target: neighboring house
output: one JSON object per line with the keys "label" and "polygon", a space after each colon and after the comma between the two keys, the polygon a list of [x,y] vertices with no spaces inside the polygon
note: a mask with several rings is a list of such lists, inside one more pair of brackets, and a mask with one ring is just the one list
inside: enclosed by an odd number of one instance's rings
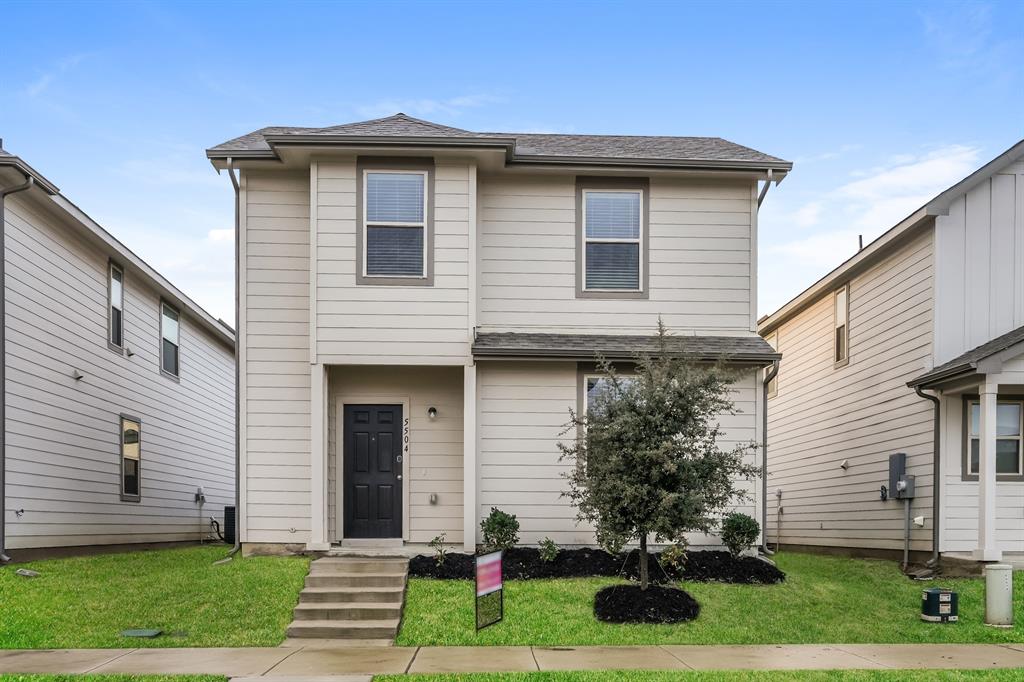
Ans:
{"label": "neighboring house", "polygon": [[[0,220],[3,224],[3,332],[4,437],[0,454],[0,508],[5,512],[0,541],[16,557],[25,549],[196,540],[209,533],[211,515],[221,519],[234,498],[234,339],[232,330],[214,319],[59,193],[57,188],[19,158],[0,150]],[[203,505],[196,495],[201,487],[206,497]]]}
{"label": "neighboring house", "polygon": [[[922,207],[776,312],[760,320],[759,331],[784,357],[769,400],[769,490],[780,495],[770,506],[768,539],[784,545],[853,550],[896,550],[903,547],[904,515],[901,501],[881,501],[880,487],[888,484],[888,455],[901,452],[908,455],[908,472],[917,478],[911,516],[925,518],[912,529],[912,550],[988,561],[1024,551],[1024,222],[1024,145],[1023,141]],[[938,412],[927,396],[938,397]]]}
{"label": "neighboring house", "polygon": [[[333,544],[423,545],[439,534],[472,550],[479,539],[479,522],[494,506],[518,516],[524,545],[548,536],[565,545],[593,544],[592,530],[578,525],[566,499],[557,442],[575,437],[563,431],[571,409],[582,410],[597,384],[592,369],[597,352],[622,363],[649,343],[660,315],[675,334],[675,348],[712,361],[724,357],[745,371],[734,392],[740,414],[722,417],[728,443],[751,442],[760,437],[760,370],[778,356],[755,332],[757,181],[782,180],[790,163],[717,138],[646,137],[478,133],[398,116],[328,128],[265,128],[207,150],[216,169],[237,168],[240,278],[241,537],[247,551],[329,548]],[[742,508],[756,515],[753,499]]]}

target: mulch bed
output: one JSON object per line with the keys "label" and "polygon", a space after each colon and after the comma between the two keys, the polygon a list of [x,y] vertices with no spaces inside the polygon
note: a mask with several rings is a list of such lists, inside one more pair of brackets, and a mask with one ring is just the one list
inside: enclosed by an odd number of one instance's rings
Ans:
{"label": "mulch bed", "polygon": [[693,620],[699,615],[700,606],[688,593],[678,588],[652,585],[646,590],[641,590],[639,585],[616,585],[600,589],[595,596],[594,611],[597,620],[614,623],[677,623]]}
{"label": "mulch bed", "polygon": [[[627,554],[612,555],[598,548],[562,549],[552,562],[542,561],[538,548],[518,547],[505,551],[502,576],[506,579],[529,579],[587,577],[625,577],[634,580],[638,579],[639,553],[635,550]],[[701,582],[716,582],[746,584],[775,584],[785,580],[785,574],[774,565],[753,557],[736,558],[724,551],[696,551],[688,553],[680,568],[660,565],[657,554],[649,555],[649,572],[652,583],[664,583],[682,580]],[[444,563],[439,566],[433,556],[415,556],[410,563],[409,576],[442,579],[474,579],[474,556],[449,552]]]}

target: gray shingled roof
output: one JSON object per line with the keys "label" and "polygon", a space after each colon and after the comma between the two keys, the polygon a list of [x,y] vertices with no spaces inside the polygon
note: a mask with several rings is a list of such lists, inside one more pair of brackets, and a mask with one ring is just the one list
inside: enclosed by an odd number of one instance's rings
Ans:
{"label": "gray shingled roof", "polygon": [[293,138],[305,140],[320,138],[345,137],[385,141],[389,138],[416,138],[484,143],[492,140],[496,146],[509,146],[513,158],[521,160],[558,158],[563,159],[712,162],[718,164],[762,164],[786,170],[791,164],[779,158],[715,137],[626,136],[614,135],[575,135],[474,132],[417,119],[400,113],[389,117],[323,128],[277,127],[264,128],[220,144],[206,151],[210,158],[221,158],[233,153],[249,156],[274,156],[272,145]]}
{"label": "gray shingled roof", "polygon": [[909,382],[908,386],[912,387],[921,386],[973,372],[977,367],[978,363],[1011,347],[1024,342],[1024,325],[998,337],[932,369]]}
{"label": "gray shingled roof", "polygon": [[[657,336],[555,334],[537,333],[488,332],[478,334],[472,348],[474,356],[505,357],[559,357],[577,359],[594,359],[600,354],[609,359],[635,358],[639,354],[653,354],[659,349]],[[765,340],[757,336],[673,336],[668,337],[670,350],[680,356],[688,356],[703,360],[719,360],[766,365],[782,357]]]}

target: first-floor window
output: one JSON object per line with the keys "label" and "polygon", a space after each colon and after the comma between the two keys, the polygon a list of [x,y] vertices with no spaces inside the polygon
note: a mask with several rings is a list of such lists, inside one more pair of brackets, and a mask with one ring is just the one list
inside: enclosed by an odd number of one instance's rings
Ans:
{"label": "first-floor window", "polygon": [[[588,413],[594,409],[601,395],[611,390],[611,381],[606,375],[587,375],[584,380],[585,396],[584,410]],[[628,386],[634,381],[633,377],[620,375],[618,378],[624,385]]]}
{"label": "first-floor window", "polygon": [[140,464],[141,460],[141,422],[136,419],[122,416],[120,423],[121,427],[120,438],[121,473],[121,493],[122,499],[130,501],[138,501],[141,496]]}
{"label": "first-floor window", "polygon": [[161,305],[161,349],[160,353],[161,369],[164,373],[178,378],[180,372],[179,361],[179,350],[180,338],[179,323],[180,319],[178,311],[164,301]]}
{"label": "first-floor window", "polygon": [[[1018,476],[1024,474],[1024,470],[1022,434],[1024,430],[1024,398],[1017,400],[998,400],[996,414],[996,449],[995,466],[997,476],[1004,475]],[[980,404],[976,399],[968,402],[968,448],[968,475],[978,475],[980,471]]]}

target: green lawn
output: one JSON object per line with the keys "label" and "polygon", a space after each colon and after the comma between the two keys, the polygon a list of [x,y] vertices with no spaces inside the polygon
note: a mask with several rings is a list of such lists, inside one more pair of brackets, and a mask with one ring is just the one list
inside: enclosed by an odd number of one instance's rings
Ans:
{"label": "green lawn", "polygon": [[960,682],[996,682],[1021,680],[1024,670],[1020,669],[959,671],[906,671],[902,670],[882,671],[746,671],[738,672],[704,671],[655,672],[647,671],[547,672],[487,674],[447,674],[439,675],[375,676],[373,682],[748,682]]}
{"label": "green lawn", "polygon": [[[225,556],[228,548],[222,545],[39,561],[0,568],[0,648],[80,648],[222,646],[275,646],[281,643],[308,568],[308,559],[265,557],[238,559],[216,567],[212,562]],[[155,639],[129,639],[118,634],[128,628],[155,628],[170,633]],[[15,575],[17,568],[29,568],[42,573],[38,578],[26,578]]]}
{"label": "green lawn", "polygon": [[[613,578],[513,581],[505,582],[505,621],[475,633],[472,582],[410,579],[402,629],[397,642],[401,645],[539,645],[833,643],[972,642],[1024,642],[1024,573],[1015,573],[1017,627],[1007,630],[983,626],[984,601],[983,580],[970,579],[912,582],[900,574],[896,563],[790,553],[777,556],[779,565],[787,574],[787,581],[781,585],[759,586],[685,583],[684,587],[702,604],[701,616],[691,623],[675,625],[617,625],[598,622],[593,615],[593,596],[599,588],[617,582]],[[960,591],[960,624],[928,624],[919,620],[921,589],[940,584]]]}

